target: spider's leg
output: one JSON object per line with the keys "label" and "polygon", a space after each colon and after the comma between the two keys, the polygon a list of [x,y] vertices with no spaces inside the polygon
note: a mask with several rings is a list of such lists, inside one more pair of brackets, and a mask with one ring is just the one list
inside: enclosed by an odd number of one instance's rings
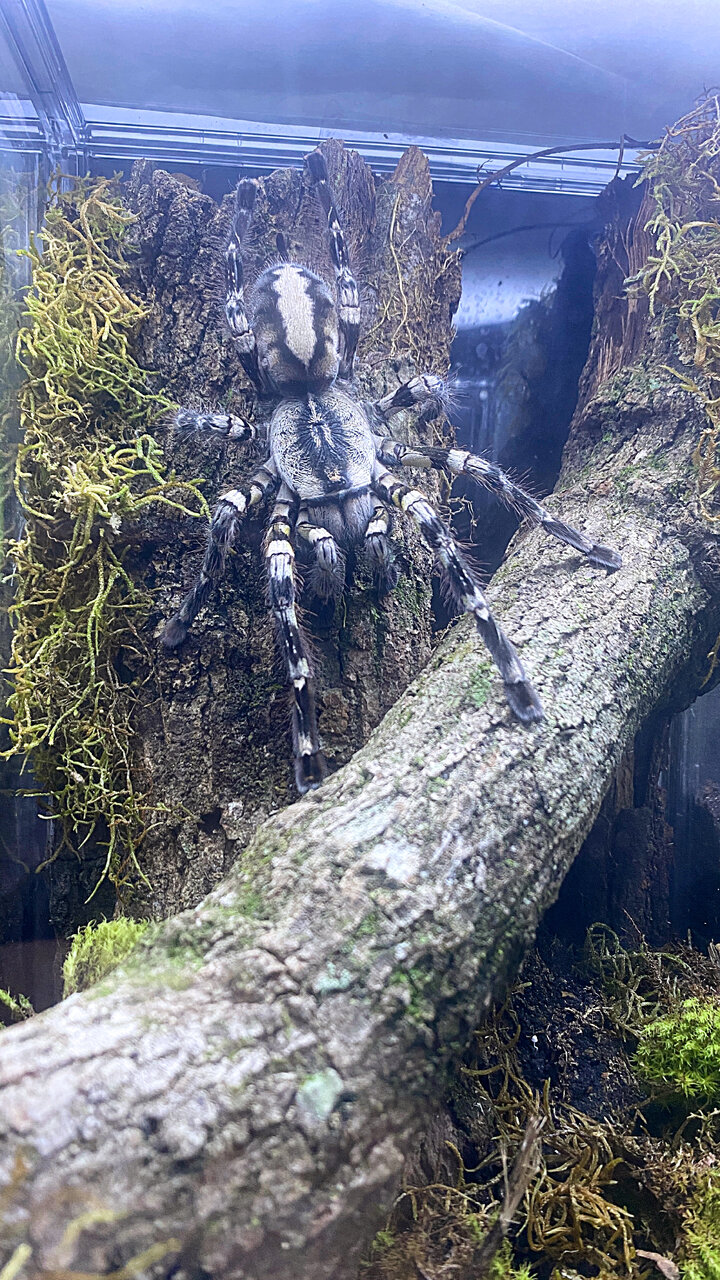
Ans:
{"label": "spider's leg", "polygon": [[306,156],[308,168],[327,220],[331,258],[335,272],[338,300],[338,311],[341,339],[340,378],[352,377],[354,359],[360,330],[360,307],[358,286],[351,269],[347,245],[329,184],[327,168],[324,157],[318,149]]}
{"label": "spider's leg", "polygon": [[377,587],[383,594],[393,590],[397,583],[400,574],[394,561],[389,536],[391,525],[391,514],[384,502],[376,498],[373,511],[365,531],[364,544],[375,573]]}
{"label": "spider's leg", "polygon": [[555,517],[535,499],[512,481],[497,465],[461,449],[447,449],[431,446],[411,446],[386,438],[378,444],[378,457],[387,465],[399,465],[415,468],[447,469],[458,475],[466,475],[495,493],[501,500],[533,524],[541,527],[548,533],[586,555],[591,563],[609,570],[618,570],[622,565],[621,556],[616,551],[594,541],[576,529]]}
{"label": "spider's leg", "polygon": [[277,624],[279,641],[288,677],[293,689],[293,735],[296,785],[301,794],[319,786],[326,775],[327,766],[319,746],[313,687],[308,656],[299,627],[295,609],[296,593],[294,565],[295,557],[291,539],[293,495],[287,487],[283,486],[274,506],[265,541],[265,552],[271,608]]}
{"label": "spider's leg", "polygon": [[244,275],[242,259],[242,246],[250,225],[258,187],[254,180],[244,179],[239,182],[236,192],[236,206],[225,255],[226,269],[226,302],[225,309],[227,321],[234,338],[241,364],[256,390],[262,393],[264,386],[259,366],[256,340],[247,314],[244,293]]}
{"label": "spider's leg", "polygon": [[259,502],[266,493],[277,484],[277,472],[270,461],[257,470],[244,490],[230,490],[220,496],[211,521],[207,545],[199,577],[183,601],[178,611],[167,623],[162,635],[162,642],[166,647],[174,648],[186,638],[189,628],[209,597],[222,572],[227,552],[234,539],[238,523],[249,508]]}
{"label": "spider's leg", "polygon": [[299,511],[295,529],[297,534],[313,548],[315,561],[312,585],[317,595],[325,601],[338,596],[345,586],[345,559],[335,539],[328,530],[314,521],[311,509],[304,504]]}
{"label": "spider's leg", "polygon": [[180,407],[174,417],[175,432],[182,437],[198,432],[208,433],[220,438],[244,442],[255,441],[258,437],[258,428],[243,417],[236,415],[204,412],[188,408]]}
{"label": "spider's leg", "polygon": [[440,408],[445,407],[448,398],[447,383],[437,375],[429,374],[417,374],[413,378],[397,387],[394,391],[374,402],[374,406],[385,418],[389,418],[401,410],[420,406],[433,401]]}
{"label": "spider's leg", "polygon": [[416,522],[424,539],[431,548],[444,571],[453,594],[464,610],[474,616],[477,627],[503,679],[507,701],[517,718],[525,723],[543,719],[542,707],[537,694],[527,677],[514,647],[494,618],[473,568],[463,555],[450,531],[421,492],[410,488],[379,464],[374,477],[374,487],[379,496],[409,514]]}

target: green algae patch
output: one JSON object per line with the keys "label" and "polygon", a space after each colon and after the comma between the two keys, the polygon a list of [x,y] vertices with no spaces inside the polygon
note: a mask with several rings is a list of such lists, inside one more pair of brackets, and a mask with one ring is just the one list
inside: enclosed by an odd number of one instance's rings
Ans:
{"label": "green algae patch", "polygon": [[63,995],[66,997],[76,992],[83,991],[99,982],[128,956],[148,928],[148,922],[121,917],[110,921],[92,922],[80,929],[72,938],[70,949],[63,965]]}
{"label": "green algae patch", "polygon": [[195,482],[182,484],[166,471],[162,450],[150,428],[172,405],[148,389],[145,372],[132,355],[132,341],[146,313],[126,290],[124,244],[133,216],[125,207],[112,180],[77,180],[68,191],[52,190],[41,240],[28,249],[33,281],[25,297],[25,322],[18,336],[17,360],[26,378],[18,391],[23,436],[16,462],[15,490],[25,518],[23,535],[10,546],[16,592],[11,611],[14,632],[8,722],[13,753],[31,757],[41,792],[49,794],[67,846],[77,851],[91,838],[105,849],[104,875],[119,883],[132,871],[140,872],[136,851],[154,812],[150,798],[138,794],[132,774],[134,682],[122,674],[125,660],[145,652],[140,632],[149,610],[149,597],[127,568],[128,532],[147,506],[199,516],[208,510]]}

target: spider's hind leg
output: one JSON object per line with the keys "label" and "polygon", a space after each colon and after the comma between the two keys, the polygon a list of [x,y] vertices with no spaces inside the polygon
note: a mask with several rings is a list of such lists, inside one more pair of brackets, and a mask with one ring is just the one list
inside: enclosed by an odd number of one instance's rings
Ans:
{"label": "spider's hind leg", "polygon": [[310,584],[311,590],[323,601],[335,599],[342,593],[345,585],[345,557],[331,533],[314,519],[312,510],[308,506],[302,505],[299,511],[295,532],[311,547],[314,554],[314,561]]}
{"label": "spider's hind leg", "polygon": [[296,785],[301,794],[320,786],[327,772],[327,766],[318,739],[314,692],[309,659],[299,626],[296,611],[295,557],[291,539],[291,512],[294,502],[292,493],[283,485],[274,507],[265,542],[265,552],[271,608],[276,621],[279,642],[288,678],[293,688],[293,706],[292,719]]}
{"label": "spider's hind leg", "polygon": [[277,474],[273,465],[269,463],[259,469],[252,478],[247,488],[243,490],[230,490],[220,496],[211,521],[207,545],[199,577],[184,599],[178,611],[167,623],[162,634],[162,643],[168,648],[175,648],[184,641],[193,622],[202,608],[207,602],[223,570],[227,553],[234,539],[239,523],[249,508],[259,502],[266,492],[277,483]]}
{"label": "spider's hind leg", "polygon": [[474,617],[477,628],[503,680],[507,702],[520,722],[528,723],[543,719],[542,705],[534,688],[528,679],[516,650],[494,617],[473,568],[465,558],[448,528],[437,514],[424,494],[410,488],[380,465],[375,474],[375,488],[381,498],[394,504],[413,518],[442,568],[451,592],[463,609]]}
{"label": "spider's hind leg", "polygon": [[407,444],[387,438],[378,443],[378,456],[385,465],[448,470],[455,475],[466,475],[492,492],[509,507],[562,542],[583,553],[593,565],[613,571],[623,566],[621,556],[613,549],[595,542],[580,531],[553,516],[547,509],[506,475],[497,465],[461,449]]}
{"label": "spider's hind leg", "polygon": [[375,408],[387,419],[403,409],[417,408],[434,403],[438,409],[446,409],[450,396],[447,381],[434,374],[416,374],[412,379],[401,384],[393,391],[373,403]]}

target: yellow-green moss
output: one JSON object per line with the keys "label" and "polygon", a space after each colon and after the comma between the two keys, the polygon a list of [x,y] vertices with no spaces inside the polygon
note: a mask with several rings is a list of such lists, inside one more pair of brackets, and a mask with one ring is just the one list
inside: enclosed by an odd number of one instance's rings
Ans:
{"label": "yellow-green moss", "polygon": [[26,996],[19,994],[16,998],[8,990],[0,988],[0,1016],[5,1016],[5,1010],[11,1021],[22,1021],[32,1016],[34,1012],[33,1006]]}
{"label": "yellow-green moss", "polygon": [[720,1003],[707,999],[691,997],[665,1016],[651,1021],[642,1029],[635,1059],[636,1068],[640,1076],[652,1083],[689,1098],[720,1103]]}
{"label": "yellow-green moss", "polygon": [[110,921],[91,922],[79,930],[72,938],[70,949],[63,965],[63,995],[68,996],[75,992],[85,990],[101,980],[113,969],[122,962],[133,949],[148,927],[148,921],[136,921],[123,916]]}
{"label": "yellow-green moss", "polygon": [[720,1173],[713,1171],[704,1179],[693,1198],[689,1212],[685,1246],[685,1259],[681,1266],[682,1280],[720,1280]]}
{"label": "yellow-green moss", "polygon": [[682,379],[685,387],[701,396],[709,419],[696,448],[699,505],[706,519],[717,526],[720,522],[720,218],[720,98],[715,94],[707,95],[695,109],[667,130],[661,145],[647,157],[643,177],[647,180],[655,211],[644,228],[653,236],[656,247],[640,273],[629,283],[647,292],[651,314],[661,307],[675,313],[683,357],[697,372]]}
{"label": "yellow-green moss", "polygon": [[139,629],[148,609],[148,597],[126,569],[126,530],[151,503],[198,516],[207,508],[195,484],[180,483],[166,473],[162,452],[149,427],[171,406],[164,397],[152,394],[129,345],[145,313],[124,288],[123,244],[132,218],[112,181],[77,180],[68,192],[52,191],[41,242],[31,245],[32,286],[26,297],[26,323],[19,334],[17,354],[26,378],[19,392],[24,437],[18,453],[15,487],[25,515],[24,535],[12,546],[17,594],[12,609],[14,629],[10,731],[14,753],[32,756],[35,774],[44,791],[51,795],[68,845],[78,850],[92,836],[106,847],[105,871],[119,883],[126,874],[153,811],[152,798],[137,794],[133,780],[131,714],[134,690],[119,673],[117,659],[143,650]]}

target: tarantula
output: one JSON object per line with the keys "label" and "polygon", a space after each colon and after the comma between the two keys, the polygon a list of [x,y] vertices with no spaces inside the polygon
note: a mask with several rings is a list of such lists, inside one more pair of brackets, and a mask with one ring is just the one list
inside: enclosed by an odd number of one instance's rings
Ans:
{"label": "tarantula", "polygon": [[[226,316],[241,362],[259,398],[269,404],[268,457],[244,488],[223,492],[215,508],[200,576],[163,632],[165,646],[179,646],[211,592],[243,517],[271,491],[277,491],[265,540],[270,605],[276,621],[280,648],[293,694],[293,734],[296,784],[301,794],[320,785],[327,770],[318,737],[310,661],[297,618],[294,538],[306,541],[314,557],[317,593],[328,598],[342,590],[345,574],[344,551],[363,546],[382,590],[390,590],[398,579],[389,538],[393,506],[410,515],[433,552],[455,600],[472,616],[504,683],[507,702],[521,723],[541,720],[542,706],[513,646],[493,616],[476,572],[425,495],[393,474],[392,467],[433,468],[470,476],[546,531],[585,554],[591,563],[613,571],[621,566],[620,556],[555,518],[492,463],[458,448],[407,445],[391,438],[385,424],[399,410],[443,401],[444,383],[438,376],[421,373],[371,405],[361,403],[351,383],[360,327],[359,295],[322,154],[317,149],[305,159],[325,218],[336,285],[336,298],[327,283],[305,265],[289,260],[279,239],[280,262],[262,271],[247,302],[244,296],[243,250],[252,218],[258,184],[242,179],[237,187],[234,217],[226,252]],[[258,439],[259,429],[241,417],[180,409],[176,424],[181,431],[205,430],[240,442]]]}

